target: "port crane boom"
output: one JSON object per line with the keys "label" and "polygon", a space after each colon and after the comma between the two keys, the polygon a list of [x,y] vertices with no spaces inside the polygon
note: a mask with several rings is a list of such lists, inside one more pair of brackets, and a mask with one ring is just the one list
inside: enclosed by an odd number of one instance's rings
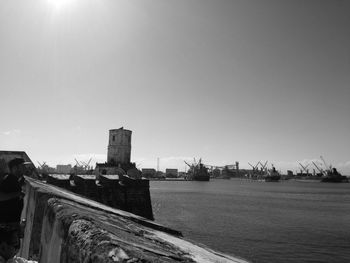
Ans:
{"label": "port crane boom", "polygon": [[324,174],[324,171],[320,168],[319,168],[315,162],[312,162],[317,169],[321,174]]}
{"label": "port crane boom", "polygon": [[74,159],[76,162],[77,166],[82,166],[82,165],[75,157]]}
{"label": "port crane boom", "polygon": [[260,162],[260,161],[254,166],[248,162],[248,163],[253,169],[254,172],[257,168]]}
{"label": "port crane boom", "polygon": [[324,164],[326,168],[327,169],[331,170],[332,168],[331,164],[329,167],[322,156],[320,156],[320,157]]}
{"label": "port crane boom", "polygon": [[191,169],[193,165],[188,164],[186,161],[184,161],[186,165],[188,165]]}
{"label": "port crane boom", "polygon": [[265,162],[264,165],[259,161],[259,162],[261,166],[261,170],[264,170],[266,167],[268,163],[268,161]]}
{"label": "port crane boom", "polygon": [[306,173],[307,174],[308,174],[308,170],[307,169],[309,165],[308,163],[306,166],[303,165],[299,162],[298,161],[299,164]]}

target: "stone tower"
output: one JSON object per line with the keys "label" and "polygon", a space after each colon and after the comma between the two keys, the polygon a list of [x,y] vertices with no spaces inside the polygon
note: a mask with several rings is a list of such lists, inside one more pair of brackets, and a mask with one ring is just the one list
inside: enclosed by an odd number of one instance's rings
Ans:
{"label": "stone tower", "polygon": [[131,138],[132,132],[131,130],[127,130],[122,127],[120,127],[122,128],[109,130],[109,140],[107,158],[107,162],[114,165],[121,164],[129,164],[130,162],[131,150]]}

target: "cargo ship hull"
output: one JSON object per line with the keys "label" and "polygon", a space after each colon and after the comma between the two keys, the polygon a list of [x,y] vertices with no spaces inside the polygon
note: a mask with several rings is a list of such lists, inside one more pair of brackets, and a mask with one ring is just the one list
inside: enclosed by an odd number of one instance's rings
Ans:
{"label": "cargo ship hull", "polygon": [[210,180],[210,176],[208,175],[194,175],[192,178],[193,181],[208,181]]}
{"label": "cargo ship hull", "polygon": [[330,176],[328,177],[322,178],[321,182],[325,182],[338,183],[349,183],[349,179],[345,176],[334,177]]}
{"label": "cargo ship hull", "polygon": [[281,178],[281,176],[279,175],[272,175],[274,176],[269,176],[265,177],[265,182],[278,182]]}

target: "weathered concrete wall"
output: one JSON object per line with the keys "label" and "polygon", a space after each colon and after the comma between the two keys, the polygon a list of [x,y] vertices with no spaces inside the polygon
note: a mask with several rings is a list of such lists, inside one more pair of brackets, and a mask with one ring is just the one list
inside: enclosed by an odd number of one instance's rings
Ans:
{"label": "weathered concrete wall", "polygon": [[165,227],[143,218],[130,213],[115,209],[87,199],[68,191],[27,177],[25,205],[23,216],[27,218],[27,223],[25,233],[20,253],[20,257],[33,258],[43,263],[104,262],[223,262],[247,262],[240,259],[218,253],[202,246],[197,245],[183,239],[180,232]]}
{"label": "weathered concrete wall", "polygon": [[64,188],[78,194],[93,200],[115,208],[127,211],[152,220],[153,218],[153,214],[148,180],[135,180],[124,177],[121,181],[119,175],[101,175],[99,178],[99,184],[96,184],[96,175],[73,175],[74,183],[70,182],[69,175],[49,175],[47,179],[47,183]]}
{"label": "weathered concrete wall", "polygon": [[125,176],[119,185],[122,191],[124,191],[124,210],[132,213],[138,215],[142,216],[149,219],[154,219],[153,214],[150,195],[149,186],[149,180],[136,180],[128,179]]}
{"label": "weathered concrete wall", "polygon": [[74,182],[74,186],[72,189],[75,193],[79,194],[96,201],[100,201],[98,197],[98,194],[96,182],[96,176],[94,175],[75,175],[73,176]]}
{"label": "weathered concrete wall", "polygon": [[70,177],[70,175],[68,174],[49,174],[46,179],[47,183],[60,187],[64,188],[68,190],[71,190]]}
{"label": "weathered concrete wall", "polygon": [[98,187],[99,197],[100,202],[111,207],[119,209],[126,211],[125,198],[125,192],[121,187],[119,183],[119,176],[117,175],[102,175],[104,176],[100,176],[100,180],[99,182],[101,187]]}

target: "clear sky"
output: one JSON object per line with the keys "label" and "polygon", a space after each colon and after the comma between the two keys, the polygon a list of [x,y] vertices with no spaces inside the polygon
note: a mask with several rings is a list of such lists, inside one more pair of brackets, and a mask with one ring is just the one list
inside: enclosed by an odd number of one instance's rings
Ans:
{"label": "clear sky", "polygon": [[248,168],[248,162],[268,161],[281,170],[298,168],[298,161],[305,163],[322,155],[342,173],[350,174],[350,1],[258,0],[66,0],[1,0],[0,5],[0,109],[2,113],[0,128],[0,148],[4,150],[25,150],[34,162],[45,161],[51,165],[73,163],[75,158],[86,162],[92,156],[94,161],[106,161],[108,130],[123,127],[133,131],[131,159],[141,168],[156,167],[159,156],[161,169],[174,168],[184,169],[183,159],[203,157],[203,163],[215,165],[231,164],[238,160],[242,168]]}

